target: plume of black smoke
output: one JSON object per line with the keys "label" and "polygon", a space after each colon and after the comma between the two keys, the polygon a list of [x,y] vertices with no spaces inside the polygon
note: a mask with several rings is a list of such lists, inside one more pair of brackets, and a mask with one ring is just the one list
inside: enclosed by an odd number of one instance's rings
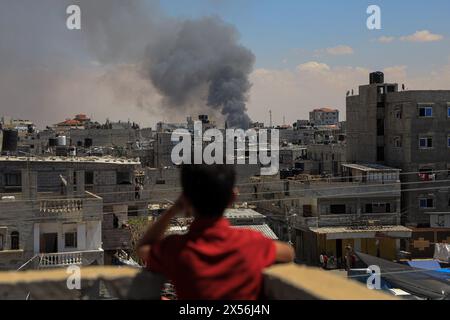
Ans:
{"label": "plume of black smoke", "polygon": [[[250,85],[248,77],[253,68],[254,56],[249,50],[240,45],[237,31],[217,17],[209,17],[196,20],[182,20],[169,17],[162,12],[156,0],[15,0],[11,1],[0,1],[0,93],[6,106],[32,117],[43,117],[43,110],[57,110],[66,113],[82,107],[103,114],[116,105],[120,108],[133,105],[151,109],[155,100],[162,94],[164,105],[169,107],[173,114],[180,114],[187,109],[208,111],[222,113],[231,126],[247,127],[249,120],[246,111],[246,100]],[[66,7],[77,3],[81,9],[81,31],[68,31],[65,27]],[[103,72],[109,72],[108,76],[97,77]],[[158,97],[154,99],[145,99],[145,95]],[[104,89],[106,85],[111,87],[111,93]],[[67,107],[65,112],[60,109],[61,104]],[[149,89],[143,82],[149,83]]]}
{"label": "plume of black smoke", "polygon": [[239,44],[236,29],[215,17],[209,17],[198,20],[193,20],[182,22],[178,30],[150,46],[147,51],[147,66],[149,70],[149,76],[153,83],[167,99],[167,105],[172,106],[184,105],[193,99],[193,95],[199,95],[203,87],[207,89],[206,105],[221,112],[226,118],[228,125],[233,127],[248,128],[250,120],[246,111],[246,105],[247,95],[250,88],[249,75],[252,70],[254,62],[254,55],[247,49]]}

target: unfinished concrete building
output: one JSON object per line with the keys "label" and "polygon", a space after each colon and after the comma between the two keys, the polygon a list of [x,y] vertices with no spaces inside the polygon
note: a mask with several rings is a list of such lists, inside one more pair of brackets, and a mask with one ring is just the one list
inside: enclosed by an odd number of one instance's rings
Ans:
{"label": "unfinished concrete building", "polygon": [[[0,162],[0,191],[2,195],[0,219],[4,219],[3,248],[18,248],[24,250],[23,259],[29,259],[33,255],[48,253],[61,253],[66,242],[73,251],[95,248],[101,250],[101,263],[103,263],[102,241],[106,246],[106,257],[118,250],[130,250],[130,230],[123,229],[129,216],[137,215],[147,211],[147,193],[141,189],[137,190],[136,177],[136,169],[139,165],[139,161],[113,158],[13,157],[1,157]],[[21,236],[20,245],[11,246],[11,232],[18,232]],[[112,219],[118,221],[112,226],[106,223],[102,233],[102,219],[108,222]],[[65,240],[66,227],[72,230],[71,240]],[[91,242],[88,235],[82,236],[91,229],[95,231]],[[14,207],[24,211],[24,215],[14,213]],[[35,217],[31,224],[23,223],[22,216],[25,222],[30,217]],[[43,241],[38,232],[47,234],[47,240]],[[95,219],[95,227],[90,225],[92,219]],[[95,217],[87,221],[84,217],[91,217]],[[22,259],[17,259],[17,263],[22,263]],[[21,231],[13,228],[26,228]]]}
{"label": "unfinished concrete building", "polygon": [[403,184],[402,201],[403,222],[412,226],[425,227],[430,226],[430,214],[435,215],[439,212],[442,216],[450,214],[449,189],[446,188],[450,170],[450,90],[427,90],[399,91],[398,84],[385,83],[383,73],[373,73],[370,84],[359,87],[359,95],[347,97],[347,162],[360,162],[379,163],[402,169],[403,173],[401,179]]}

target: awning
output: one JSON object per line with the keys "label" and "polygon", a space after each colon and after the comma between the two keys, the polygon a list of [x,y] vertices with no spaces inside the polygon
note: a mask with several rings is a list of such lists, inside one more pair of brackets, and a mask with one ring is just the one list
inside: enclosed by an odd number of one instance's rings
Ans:
{"label": "awning", "polygon": [[406,227],[399,225],[395,226],[382,226],[360,227],[330,227],[310,228],[311,231],[317,234],[326,235],[327,240],[346,239],[390,238],[410,238],[412,234],[412,230]]}
{"label": "awning", "polygon": [[237,226],[233,226],[234,228],[238,228],[249,229],[261,232],[264,235],[269,238],[274,240],[278,240],[278,238],[271,228],[266,224],[261,224],[263,225],[249,225]]}

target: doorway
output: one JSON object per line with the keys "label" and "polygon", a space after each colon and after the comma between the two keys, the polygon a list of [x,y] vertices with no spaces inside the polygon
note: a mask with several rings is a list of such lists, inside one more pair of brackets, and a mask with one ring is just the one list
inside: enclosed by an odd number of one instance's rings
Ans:
{"label": "doorway", "polygon": [[46,233],[41,235],[40,243],[41,253],[54,253],[58,252],[58,234],[56,233]]}

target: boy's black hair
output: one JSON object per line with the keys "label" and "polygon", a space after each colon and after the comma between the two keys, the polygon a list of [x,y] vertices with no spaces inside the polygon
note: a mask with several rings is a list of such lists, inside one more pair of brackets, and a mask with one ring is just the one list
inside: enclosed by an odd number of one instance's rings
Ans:
{"label": "boy's black hair", "polygon": [[181,170],[181,182],[184,195],[191,203],[198,217],[221,217],[229,204],[232,198],[236,175],[234,166],[230,165],[182,165]]}

